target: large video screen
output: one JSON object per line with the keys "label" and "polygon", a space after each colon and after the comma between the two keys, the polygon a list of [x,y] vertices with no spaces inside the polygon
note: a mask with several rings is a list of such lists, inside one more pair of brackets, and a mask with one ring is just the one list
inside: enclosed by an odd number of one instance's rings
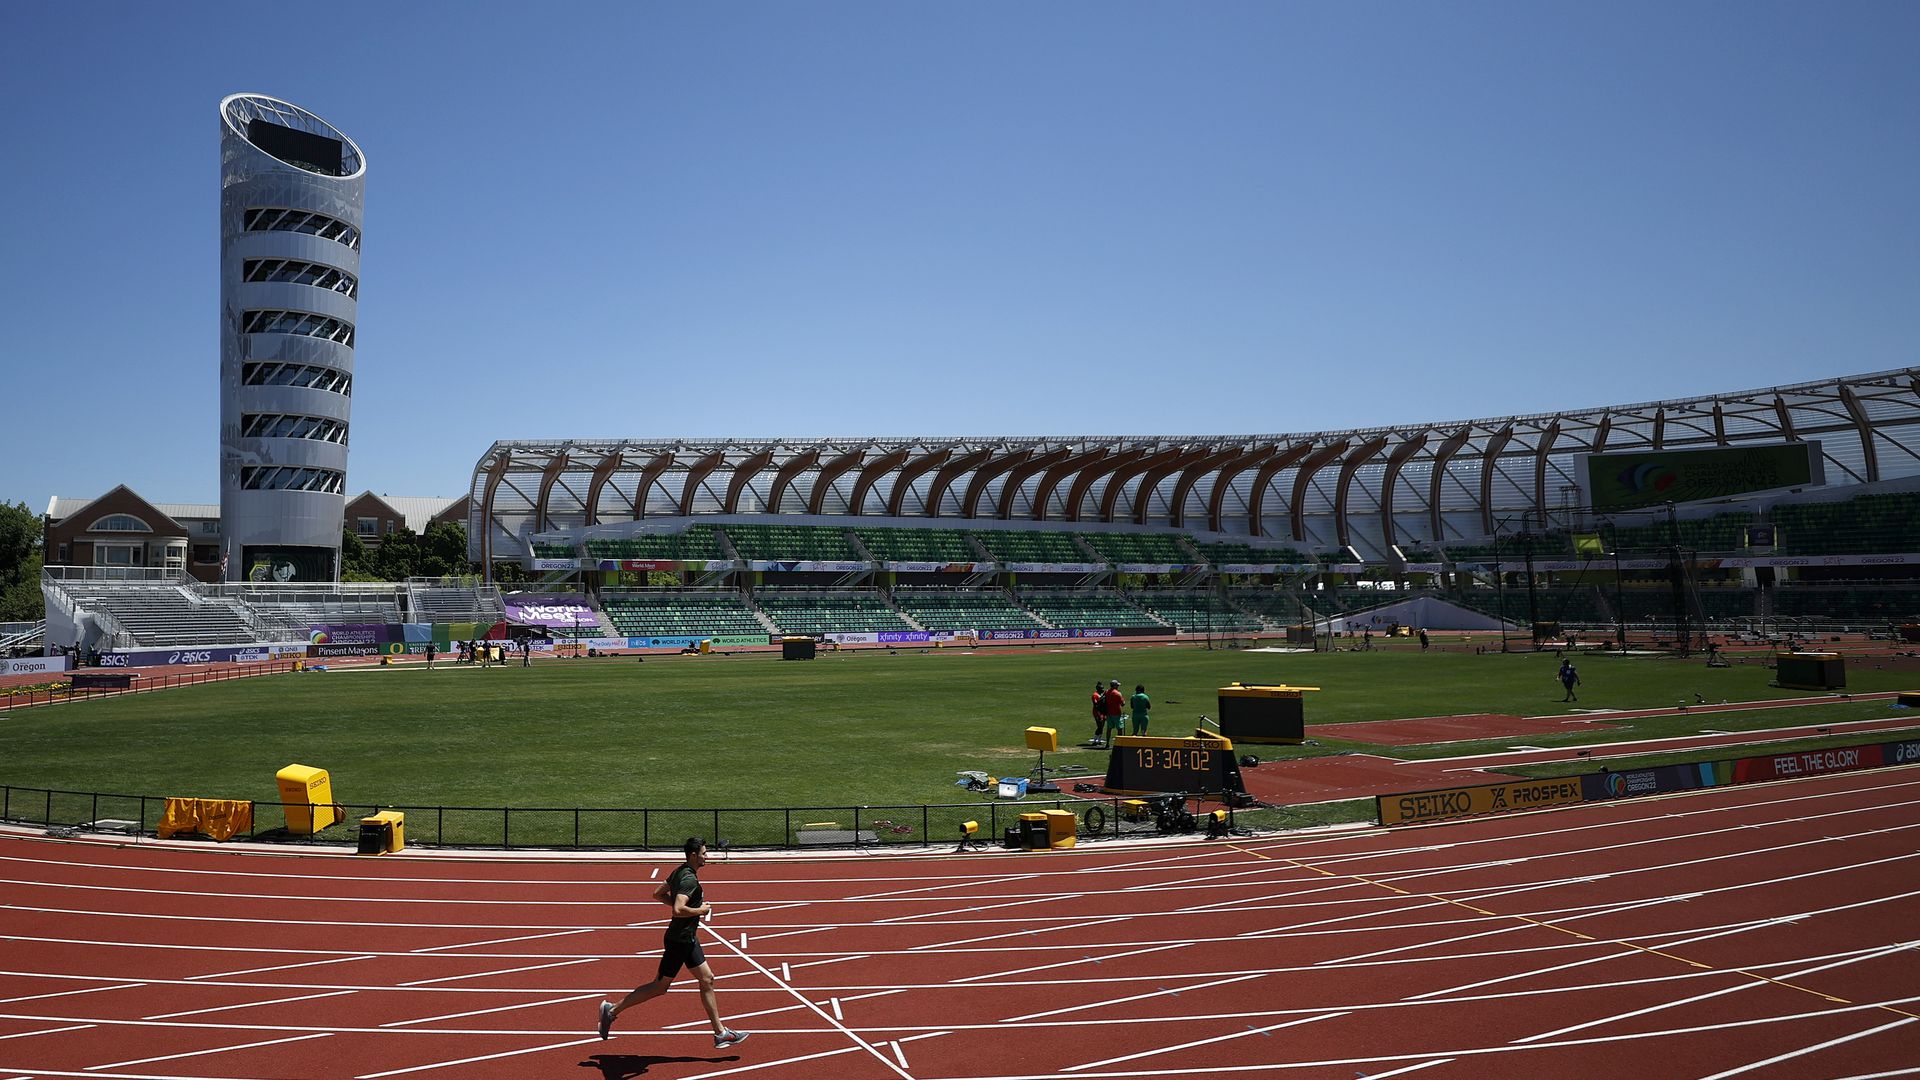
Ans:
{"label": "large video screen", "polygon": [[1819,442],[1800,442],[1689,450],[1589,454],[1585,459],[1588,497],[1595,511],[1610,511],[1723,497],[1746,492],[1823,484],[1824,480]]}
{"label": "large video screen", "polygon": [[344,146],[339,140],[254,118],[248,122],[247,138],[253,145],[281,160],[308,170],[335,176],[343,175]]}

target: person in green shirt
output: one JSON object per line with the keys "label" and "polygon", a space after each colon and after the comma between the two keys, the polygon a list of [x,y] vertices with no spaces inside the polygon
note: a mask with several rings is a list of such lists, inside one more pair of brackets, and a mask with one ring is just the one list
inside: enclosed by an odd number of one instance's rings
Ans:
{"label": "person in green shirt", "polygon": [[1137,736],[1146,735],[1150,717],[1150,699],[1143,686],[1137,684],[1130,701],[1132,733]]}
{"label": "person in green shirt", "polygon": [[603,999],[598,1006],[598,1035],[607,1040],[614,1020],[625,1010],[665,993],[683,967],[692,971],[698,981],[702,1002],[712,1025],[716,1048],[725,1048],[744,1041],[749,1035],[729,1029],[720,1018],[714,987],[714,976],[697,939],[700,919],[711,915],[712,907],[703,903],[703,891],[696,872],[709,861],[703,839],[691,836],[683,846],[685,860],[655,890],[652,898],[670,907],[673,914],[665,933],[663,951],[655,979],[632,990],[617,1005]]}

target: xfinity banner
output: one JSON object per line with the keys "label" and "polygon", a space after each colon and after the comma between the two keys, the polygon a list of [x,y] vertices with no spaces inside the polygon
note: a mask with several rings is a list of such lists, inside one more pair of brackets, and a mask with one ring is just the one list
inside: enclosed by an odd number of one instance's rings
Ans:
{"label": "xfinity banner", "polygon": [[10,659],[0,659],[0,676],[59,673],[67,670],[68,660],[67,656],[45,656]]}

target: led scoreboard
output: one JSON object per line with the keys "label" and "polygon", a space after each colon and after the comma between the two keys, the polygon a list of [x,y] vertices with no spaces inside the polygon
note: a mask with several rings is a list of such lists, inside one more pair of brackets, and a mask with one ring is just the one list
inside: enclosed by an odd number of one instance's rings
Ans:
{"label": "led scoreboard", "polygon": [[1200,729],[1191,738],[1170,738],[1123,736],[1113,739],[1104,787],[1108,794],[1140,794],[1174,792],[1199,793],[1246,792],[1230,740]]}

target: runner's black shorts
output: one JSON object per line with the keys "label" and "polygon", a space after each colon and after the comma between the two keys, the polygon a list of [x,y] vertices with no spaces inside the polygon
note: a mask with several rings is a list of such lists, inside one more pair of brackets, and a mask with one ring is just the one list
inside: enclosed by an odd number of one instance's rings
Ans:
{"label": "runner's black shorts", "polygon": [[664,943],[664,949],[658,969],[657,978],[670,980],[676,976],[682,968],[695,969],[706,963],[701,946],[697,941],[687,942],[678,942],[669,940]]}

